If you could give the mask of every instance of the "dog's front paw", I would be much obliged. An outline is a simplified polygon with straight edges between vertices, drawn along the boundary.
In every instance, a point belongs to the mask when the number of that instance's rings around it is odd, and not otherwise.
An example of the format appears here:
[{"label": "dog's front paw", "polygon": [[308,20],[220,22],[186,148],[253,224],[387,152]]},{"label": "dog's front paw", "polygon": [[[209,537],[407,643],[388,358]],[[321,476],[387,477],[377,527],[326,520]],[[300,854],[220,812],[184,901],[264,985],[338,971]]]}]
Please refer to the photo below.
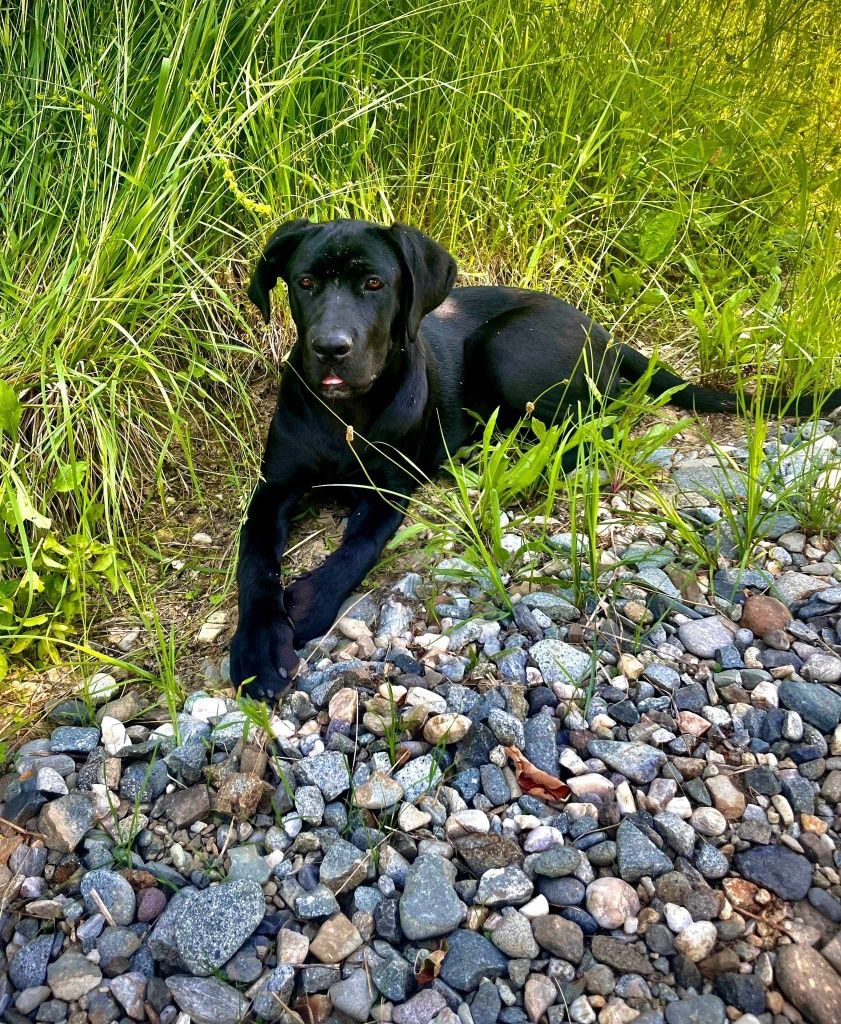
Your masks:
[{"label": "dog's front paw", "polygon": [[268,702],[275,702],[292,686],[303,665],[294,650],[292,628],[280,613],[243,616],[231,643],[231,677],[234,685],[250,697]]},{"label": "dog's front paw", "polygon": [[294,646],[301,647],[314,638],[324,636],[333,624],[334,616],[329,595],[318,592],[318,588],[306,577],[301,577],[293,582],[284,592],[284,606],[291,620],[294,631]]}]

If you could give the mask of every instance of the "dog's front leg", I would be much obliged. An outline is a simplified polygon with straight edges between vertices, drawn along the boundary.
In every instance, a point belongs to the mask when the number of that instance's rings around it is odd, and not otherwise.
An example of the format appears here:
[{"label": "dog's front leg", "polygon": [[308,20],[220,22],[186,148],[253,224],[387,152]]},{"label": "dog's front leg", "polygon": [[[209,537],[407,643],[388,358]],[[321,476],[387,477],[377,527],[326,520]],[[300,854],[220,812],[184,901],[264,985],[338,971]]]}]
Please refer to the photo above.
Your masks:
[{"label": "dog's front leg", "polygon": [[231,679],[237,687],[245,683],[245,692],[250,696],[265,700],[277,697],[290,685],[297,671],[299,660],[294,650],[293,628],[285,606],[280,574],[280,562],[289,536],[290,516],[302,492],[286,483],[266,481],[259,484],[253,495],[241,533],[237,575],[239,615],[238,627],[231,643]]},{"label": "dog's front leg", "polygon": [[399,500],[390,503],[373,493],[363,497],[350,515],[341,546],[320,566],[310,573],[292,582],[286,591],[286,608],[293,623],[295,646],[299,647],[312,638],[324,635],[331,627],[343,602],[350,596],[377,562],[385,545],[398,528],[405,514],[405,501]]}]

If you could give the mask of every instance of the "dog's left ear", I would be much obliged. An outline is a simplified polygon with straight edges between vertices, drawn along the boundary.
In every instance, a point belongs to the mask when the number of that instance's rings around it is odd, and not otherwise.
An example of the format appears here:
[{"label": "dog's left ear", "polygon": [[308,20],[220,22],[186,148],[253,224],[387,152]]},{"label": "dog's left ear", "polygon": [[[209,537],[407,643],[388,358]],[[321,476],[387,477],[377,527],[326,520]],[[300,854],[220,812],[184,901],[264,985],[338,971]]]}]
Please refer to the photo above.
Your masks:
[{"label": "dog's left ear", "polygon": [[440,245],[418,230],[396,222],[389,231],[402,257],[404,280],[406,291],[406,321],[407,333],[411,339],[416,338],[423,317],[442,303],[453,286],[457,272],[457,265],[452,256]]},{"label": "dog's left ear", "polygon": [[247,293],[252,302],[257,306],[265,322],[269,324],[271,315],[270,293],[280,276],[284,279],[288,262],[306,235],[319,227],[305,219],[298,219],[284,224],[271,236],[255,268]]}]

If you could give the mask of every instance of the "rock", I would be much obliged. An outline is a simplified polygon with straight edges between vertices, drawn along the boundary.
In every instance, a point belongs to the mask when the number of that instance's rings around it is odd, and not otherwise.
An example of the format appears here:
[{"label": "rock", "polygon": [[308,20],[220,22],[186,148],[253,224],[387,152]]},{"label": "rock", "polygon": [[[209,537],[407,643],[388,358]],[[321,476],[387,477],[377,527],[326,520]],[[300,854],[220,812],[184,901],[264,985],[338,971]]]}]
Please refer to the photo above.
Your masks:
[{"label": "rock", "polygon": [[52,952],[53,940],[52,935],[42,935],[33,939],[21,948],[14,956],[9,967],[9,977],[15,987],[20,990],[43,985],[47,975],[47,966]]},{"label": "rock", "polygon": [[205,977],[228,961],[260,924],[265,914],[266,906],[261,886],[254,881],[239,880],[215,885],[196,894],[192,898],[181,903],[172,921],[175,948],[183,964],[195,975]]},{"label": "rock", "polygon": [[394,1024],[427,1024],[442,1010],[446,1008],[447,1004],[443,995],[435,989],[428,988],[419,992],[406,1002],[395,1007],[393,1011],[393,1018]]},{"label": "rock", "polygon": [[763,637],[774,631],[785,629],[791,620],[791,614],[786,605],[774,598],[763,594],[754,594],[747,597],[742,608],[742,613],[739,623],[740,627],[750,629],[757,637]]},{"label": "rock", "polygon": [[238,820],[246,820],[252,817],[257,811],[260,802],[271,790],[263,780],[255,773],[238,772],[227,776],[218,790],[216,806],[222,811],[230,814]]},{"label": "rock", "polygon": [[777,982],[788,1000],[813,1024],[836,1024],[841,1018],[841,976],[835,972],[823,956],[809,945],[792,944],[778,947],[775,974]]},{"label": "rock", "polygon": [[584,953],[583,930],[573,921],[567,920],[558,915],[551,914],[534,919],[532,926],[534,937],[541,946],[560,958],[575,964],[579,963]]},{"label": "rock", "polygon": [[442,744],[449,745],[457,742],[464,738],[472,724],[471,719],[461,714],[446,713],[435,715],[428,719],[424,727],[423,735],[425,740],[434,745]]},{"label": "rock", "polygon": [[[283,1021],[288,1013],[288,1005],[293,993],[295,982],[295,971],[290,965],[280,964],[272,970],[268,976],[260,979],[258,983],[260,987],[251,1006],[252,1015],[266,1021]],[[328,984],[335,978],[334,972],[330,971]]]},{"label": "rock", "polygon": [[99,728],[76,726],[61,726],[52,733],[50,741],[50,752],[55,753],[89,753],[99,744],[100,732]]},{"label": "rock", "polygon": [[463,904],[458,898],[451,883],[447,865],[442,858],[432,855],[420,855],[409,868],[399,906],[401,927],[407,938],[414,941],[445,935],[458,927],[465,918],[466,910]]},{"label": "rock", "polygon": [[359,932],[349,919],[342,914],[338,913],[324,922],[310,945],[310,952],[322,963],[339,963],[344,960],[359,948],[362,944],[362,938]]},{"label": "rock", "polygon": [[539,956],[540,950],[533,933],[531,924],[528,918],[513,908],[508,908],[503,913],[502,919],[491,934],[491,940],[507,957],[515,959],[534,959]]},{"label": "rock", "polygon": [[514,840],[493,833],[481,835],[477,834],[457,837],[454,841],[458,854],[474,876],[480,876],[489,869],[500,868],[513,864],[518,865],[523,863],[523,852]]},{"label": "rock", "polygon": [[141,1021],[145,1019],[144,997],[147,983],[146,977],[138,972],[131,972],[111,979],[110,988],[111,993],[123,1007],[128,1017],[134,1020]]},{"label": "rock", "polygon": [[533,645],[529,651],[529,656],[534,665],[539,669],[545,682],[550,686],[554,683],[566,683],[577,685],[591,672],[593,665],[592,655],[558,639],[544,639]]},{"label": "rock", "polygon": [[395,773],[395,779],[403,787],[405,800],[413,803],[424,793],[435,789],[441,779],[441,769],[431,754],[427,754],[410,761]]},{"label": "rock", "polygon": [[236,1024],[246,1017],[249,1007],[249,1001],[239,991],[216,978],[208,977],[197,978],[184,975],[174,975],[166,979],[166,984],[172,995],[174,1002],[189,1018],[195,1024]]},{"label": "rock", "polygon": [[784,573],[775,581],[774,588],[777,595],[785,605],[790,606],[814,595],[826,588],[825,580],[820,577],[816,577],[794,571]]},{"label": "rock", "polygon": [[49,849],[71,854],[93,825],[96,819],[96,814],[94,798],[87,792],[72,792],[47,804],[42,808],[39,818],[39,830],[43,836],[45,845]]},{"label": "rock", "polygon": [[792,900],[804,899],[812,883],[812,867],[806,858],[781,845],[776,846],[757,846],[736,854],[735,861],[738,872],[749,880],[775,893],[783,899]]},{"label": "rock", "polygon": [[208,816],[210,812],[210,799],[208,790],[205,785],[199,784],[184,790],[178,790],[164,795],[158,799],[153,808],[153,817],[163,817],[168,819],[176,829],[185,828]]},{"label": "rock", "polygon": [[717,932],[714,924],[709,921],[698,921],[688,925],[677,935],[674,941],[675,948],[693,962],[699,962],[711,954],[717,941]]},{"label": "rock", "polygon": [[801,671],[804,678],[816,683],[838,683],[841,679],[841,658],[826,654],[818,653],[809,658]]},{"label": "rock", "polygon": [[256,882],[262,886],[267,882],[270,876],[270,868],[266,858],[261,855],[254,844],[232,848],[228,854],[230,863],[227,875],[227,881],[238,881],[242,880]]},{"label": "rock", "polygon": [[648,838],[628,820],[624,820],[619,826],[616,837],[619,873],[622,879],[627,882],[635,882],[646,876],[653,878],[673,869],[673,865],[667,856]]},{"label": "rock", "polygon": [[371,859],[369,854],[361,851],[356,847],[344,840],[336,840],[329,848],[323,858],[320,869],[320,881],[336,894],[355,889],[365,881]]},{"label": "rock", "polygon": [[721,999],[714,995],[700,995],[683,998],[667,1004],[665,1010],[665,1016],[666,1024],[726,1024],[725,1006]]},{"label": "rock", "polygon": [[99,912],[99,906],[92,895],[95,892],[113,919],[114,923],[119,926],[127,926],[134,921],[136,902],[134,891],[126,879],[115,872],[103,869],[99,869],[85,873],[81,883],[81,892],[88,913],[93,914]]},{"label": "rock", "polygon": [[653,970],[651,962],[631,945],[605,935],[594,935],[591,941],[591,951],[595,959],[623,973],[634,973],[649,976]]},{"label": "rock", "polygon": [[610,767],[637,784],[647,784],[657,776],[659,770],[666,762],[666,758],[662,751],[643,743],[602,740],[591,740],[588,744],[588,750],[592,756],[597,757]]},{"label": "rock", "polygon": [[712,796],[717,810],[721,812],[728,821],[738,821],[744,813],[746,805],[746,799],[743,793],[736,786],[730,777],[723,775],[719,775],[706,779],[706,785]]},{"label": "rock", "polygon": [[460,929],[448,935],[448,950],[441,967],[440,978],[446,984],[460,991],[467,992],[474,991],[483,978],[493,979],[506,973],[508,968],[508,960],[493,944],[476,932]]},{"label": "rock", "polygon": [[512,905],[517,906],[527,902],[531,898],[533,891],[533,884],[520,868],[512,866],[510,867],[489,869],[481,876],[474,903],[482,906],[495,907]]},{"label": "rock", "polygon": [[528,1017],[532,1024],[536,1024],[554,1002],[558,994],[554,981],[550,978],[540,974],[531,974],[527,980],[524,989],[524,1006]]},{"label": "rock", "polygon": [[377,957],[371,957],[368,962],[372,980],[377,989],[386,999],[400,1003],[404,1002],[414,989],[414,975],[411,967],[408,962],[396,953],[385,958]]},{"label": "rock", "polygon": [[152,922],[163,912],[167,904],[167,900],[163,891],[158,888],[147,888],[142,890],[138,904],[137,915],[138,922]]},{"label": "rock", "polygon": [[354,971],[345,979],[334,983],[328,991],[328,995],[335,1009],[353,1020],[361,1022],[368,1020],[371,1007],[374,1000],[375,991],[369,979],[367,971],[360,969]]},{"label": "rock", "polygon": [[304,758],[295,764],[295,771],[302,783],[317,786],[321,791],[326,802],[335,800],[350,788],[350,777],[346,756],[334,750]]},{"label": "rock", "polygon": [[382,810],[393,806],[403,800],[404,792],[402,785],[388,773],[381,771],[375,771],[368,780],[354,789],[353,800],[356,805],[365,809],[374,810]]},{"label": "rock", "polygon": [[626,882],[618,878],[604,877],[594,881],[587,887],[586,898],[587,910],[600,927],[611,930],[621,928],[627,918],[635,918],[640,910],[640,903],[636,891]]},{"label": "rock", "polygon": [[718,650],[731,644],[733,639],[734,627],[726,620],[719,615],[706,618],[691,620],[681,625],[678,630],[678,637],[688,652],[700,658],[711,659],[715,657]]},{"label": "rock", "polygon": [[70,1002],[78,999],[97,986],[103,978],[99,968],[79,952],[69,950],[47,967],[47,982],[54,997]]},{"label": "rock", "polygon": [[765,1012],[766,1004],[765,988],[759,978],[754,974],[743,974],[733,971],[718,974],[714,982],[715,993],[720,996],[726,1004],[733,1006],[747,1014],[761,1015]]},{"label": "rock", "polygon": [[784,708],[798,712],[804,720],[824,733],[831,733],[841,721],[841,697],[827,688],[816,683],[802,683],[790,680],[783,680],[778,690],[780,702]]}]

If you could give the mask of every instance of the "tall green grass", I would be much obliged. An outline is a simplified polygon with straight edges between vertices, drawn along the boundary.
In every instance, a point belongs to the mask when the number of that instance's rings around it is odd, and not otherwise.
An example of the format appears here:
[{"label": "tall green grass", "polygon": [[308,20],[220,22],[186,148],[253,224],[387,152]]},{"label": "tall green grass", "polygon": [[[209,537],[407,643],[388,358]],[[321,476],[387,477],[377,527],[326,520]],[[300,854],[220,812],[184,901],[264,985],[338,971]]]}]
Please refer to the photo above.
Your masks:
[{"label": "tall green grass", "polygon": [[[35,0],[0,14],[0,160],[3,245],[0,254],[0,511],[0,633],[26,657],[59,656],[60,648],[22,643],[32,633],[72,644],[94,578],[119,589],[118,551],[125,557],[140,513],[178,489],[202,490],[202,452],[227,466],[244,494],[256,471],[258,446],[248,384],[252,374],[268,372],[287,339],[259,331],[243,305],[241,283],[271,224],[291,216],[399,218],[426,228],[457,254],[466,282],[493,281],[552,290],[584,307],[624,338],[664,349],[682,369],[727,383],[762,370],[789,387],[824,387],[837,378],[841,345],[838,258],[839,23],[834,3],[799,0],[594,0],[436,0],[326,4],[317,0],[156,0]],[[82,560],[46,555],[50,543],[88,552]]]}]

